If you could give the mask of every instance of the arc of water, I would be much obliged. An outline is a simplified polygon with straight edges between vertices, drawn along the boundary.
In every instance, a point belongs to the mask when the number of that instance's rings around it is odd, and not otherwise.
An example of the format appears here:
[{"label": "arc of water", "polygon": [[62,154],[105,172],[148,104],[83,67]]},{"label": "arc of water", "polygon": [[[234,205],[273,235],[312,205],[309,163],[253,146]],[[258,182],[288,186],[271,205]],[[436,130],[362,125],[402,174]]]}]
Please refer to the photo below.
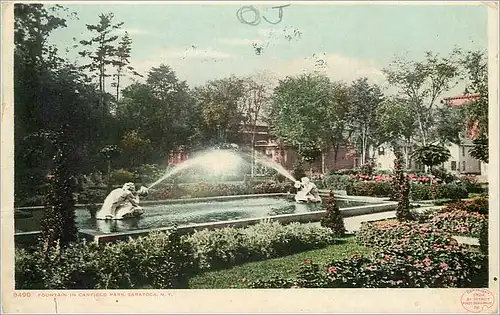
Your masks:
[{"label": "arc of water", "polygon": [[[193,158],[187,160],[179,164],[170,170],[169,170],[161,177],[153,183],[146,188],[150,189],[166,179],[186,169],[196,165],[204,163],[208,155],[221,151],[217,151],[212,150]],[[254,152],[256,158],[256,162],[273,169],[293,182],[297,181],[292,174],[288,171],[280,164],[270,159],[266,156],[258,152]],[[239,152],[238,154],[251,158],[251,155],[248,153]]]}]

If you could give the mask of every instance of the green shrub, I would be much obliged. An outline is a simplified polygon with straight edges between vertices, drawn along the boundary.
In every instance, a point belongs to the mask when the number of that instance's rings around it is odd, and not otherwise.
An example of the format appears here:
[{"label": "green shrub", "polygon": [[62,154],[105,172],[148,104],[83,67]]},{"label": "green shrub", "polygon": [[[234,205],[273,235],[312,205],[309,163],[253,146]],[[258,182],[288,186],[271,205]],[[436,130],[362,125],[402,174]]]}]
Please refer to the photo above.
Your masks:
[{"label": "green shrub", "polygon": [[418,200],[430,200],[431,190],[431,185],[422,183],[410,183],[410,199],[415,201]]},{"label": "green shrub", "polygon": [[90,186],[85,188],[78,194],[78,203],[83,204],[102,203],[105,199],[109,192],[109,189],[106,187],[95,186],[91,187]]},{"label": "green shrub", "polygon": [[113,170],[110,175],[110,184],[113,185],[121,185],[127,182],[134,182],[135,178],[135,177],[133,173],[124,169],[116,169],[118,170]]},{"label": "green shrub", "polygon": [[437,192],[436,199],[449,199],[456,200],[466,198],[468,197],[468,192],[465,186],[464,185],[456,184],[442,184],[437,186]]},{"label": "green shrub", "polygon": [[437,184],[436,187],[435,198],[433,198],[432,188],[430,184],[424,183],[411,183],[410,188],[410,198],[415,201],[416,200],[446,199],[456,200],[468,197],[468,193],[466,189],[463,185],[455,184]]},{"label": "green shrub", "polygon": [[489,249],[489,241],[488,236],[489,238],[488,224],[488,220],[484,220],[482,223],[480,230],[479,237],[479,245],[480,249],[483,254],[488,255]]},{"label": "green shrub", "polygon": [[345,190],[349,187],[355,182],[353,178],[347,175],[338,175],[332,174],[334,175],[328,175],[324,177],[325,188],[327,189],[334,190]]},{"label": "green shrub", "polygon": [[144,184],[142,185],[147,185],[152,183],[159,179],[165,172],[165,170],[160,168],[157,164],[145,164],[138,167],[134,170],[134,173],[135,181]]},{"label": "green shrub", "polygon": [[300,181],[302,177],[304,177],[306,176],[303,165],[299,159],[294,165],[292,170],[292,174],[294,178]]},{"label": "green shrub", "polygon": [[186,237],[186,241],[191,245],[197,265],[199,270],[205,270],[225,268],[248,261],[272,258],[321,247],[331,244],[335,241],[330,229],[316,226],[296,223],[282,225],[278,222],[265,221],[246,228],[224,228],[211,231],[205,230],[196,232]]},{"label": "green shrub", "polygon": [[268,182],[257,184],[253,186],[252,190],[254,194],[280,193],[286,193],[292,191],[293,187],[291,182],[288,181],[283,183],[277,182]]},{"label": "green shrub", "polygon": [[50,249],[40,247],[31,252],[21,249],[16,249],[15,273],[16,289],[117,289],[151,287],[160,289],[171,288],[187,288],[187,275],[192,273],[193,264],[191,249],[176,233],[156,233],[130,241],[113,244],[108,244],[100,247],[95,244],[74,243],[63,249],[57,247]]},{"label": "green shrub", "polygon": [[342,236],[345,234],[346,230],[344,223],[344,221],[339,208],[335,201],[334,196],[332,192],[330,192],[329,196],[325,203],[325,215],[321,218],[320,225],[327,228],[330,228],[335,236]]},{"label": "green shrub", "polygon": [[392,186],[390,182],[376,182],[369,181],[365,182],[354,182],[351,186],[347,187],[347,195],[362,196],[385,197],[391,196],[392,192]]}]

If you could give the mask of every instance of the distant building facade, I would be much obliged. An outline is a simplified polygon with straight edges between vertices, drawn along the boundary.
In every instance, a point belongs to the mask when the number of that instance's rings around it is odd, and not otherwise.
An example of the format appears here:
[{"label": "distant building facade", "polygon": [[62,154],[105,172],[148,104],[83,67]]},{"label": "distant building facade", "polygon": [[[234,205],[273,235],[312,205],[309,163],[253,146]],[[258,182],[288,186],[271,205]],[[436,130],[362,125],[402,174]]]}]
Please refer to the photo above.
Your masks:
[{"label": "distant building facade", "polygon": [[[477,124],[473,124],[471,128],[464,128],[464,130],[460,136],[461,143],[460,145],[452,144],[447,147],[452,155],[449,160],[443,164],[443,167],[450,172],[458,175],[461,174],[487,175],[487,164],[480,161],[471,156],[470,152],[473,147],[473,143],[472,141],[477,134]],[[395,156],[391,148],[387,145],[383,145],[376,150],[373,154],[375,162],[377,168],[389,170],[393,169],[393,167]],[[468,94],[443,99],[443,103],[448,106],[462,106],[475,99],[479,96]],[[410,159],[410,169],[417,170],[423,170],[423,166]]]},{"label": "distant building facade", "polygon": [[[259,122],[254,126],[250,126],[246,128],[243,125],[240,131],[243,135],[241,143],[237,143],[242,149],[251,150],[251,142],[252,136],[255,136],[254,150],[281,164],[286,170],[292,170],[298,159],[298,155],[295,150],[281,144],[270,134],[268,124],[264,122]],[[334,150],[328,150],[324,155],[313,162],[304,164],[305,170],[316,174],[320,174],[324,168],[325,172],[342,169],[349,169],[355,167],[356,159],[354,152],[346,147],[340,147],[337,153],[337,160],[335,160]],[[169,158],[169,163],[174,165],[186,160],[189,156],[189,151],[182,149],[171,152]]]}]

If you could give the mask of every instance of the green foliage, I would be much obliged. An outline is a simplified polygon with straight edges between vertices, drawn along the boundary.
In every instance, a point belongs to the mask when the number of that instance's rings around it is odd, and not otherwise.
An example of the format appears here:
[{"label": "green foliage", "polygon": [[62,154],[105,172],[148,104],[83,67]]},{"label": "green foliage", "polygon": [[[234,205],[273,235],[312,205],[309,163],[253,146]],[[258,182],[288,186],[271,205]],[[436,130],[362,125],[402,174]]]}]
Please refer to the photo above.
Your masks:
[{"label": "green foliage", "polygon": [[348,195],[357,196],[362,196],[383,197],[387,197],[392,195],[393,188],[391,182],[363,182],[357,181],[346,187],[346,191]]},{"label": "green foliage", "polygon": [[268,116],[271,121],[271,131],[277,137],[279,141],[297,149],[302,159],[309,161],[313,160],[319,157],[319,153],[325,144],[329,142],[329,118],[328,111],[332,104],[332,84],[327,77],[318,75],[303,75],[296,77],[288,77],[280,81],[273,94],[272,103]]},{"label": "green foliage", "polygon": [[134,174],[131,172],[124,169],[116,169],[118,170],[113,170],[110,175],[110,184],[115,185],[121,185],[127,182],[134,182],[135,178]]},{"label": "green foliage", "polygon": [[438,145],[425,145],[427,146],[422,146],[418,148],[413,152],[412,156],[416,158],[416,160],[423,164],[432,168],[434,166],[439,165],[449,160],[451,155],[448,149],[442,146]]},{"label": "green foliage", "polygon": [[475,95],[474,99],[463,106],[463,116],[466,117],[466,122],[469,128],[477,128],[477,133],[474,137],[474,147],[471,153],[474,157],[488,164],[489,157],[488,146],[489,122],[488,105],[489,107],[488,92],[488,63],[486,51],[469,51],[467,52],[461,52],[461,58],[460,62],[464,71],[464,77],[467,81],[465,93]]},{"label": "green foliage", "polygon": [[316,226],[297,223],[282,225],[278,222],[264,221],[258,224],[245,228],[224,228],[211,231],[207,230],[199,231],[187,237],[187,242],[192,246],[195,260],[200,270],[225,268],[253,260],[259,260],[282,256],[321,247],[334,243],[334,238],[330,229]]},{"label": "green foliage", "polygon": [[481,225],[481,227],[479,235],[479,245],[480,249],[483,254],[488,255],[489,251],[489,227],[488,220],[484,220]]},{"label": "green foliage", "polygon": [[302,162],[299,160],[294,164],[292,172],[294,178],[300,181],[302,177],[305,177],[306,175],[303,166]]},{"label": "green foliage", "polygon": [[157,164],[142,164],[141,166],[137,167],[134,171],[134,176],[136,179],[136,181],[145,185],[152,183],[160,178],[165,172],[165,170],[160,168]]},{"label": "green foliage", "polygon": [[118,103],[120,92],[120,80],[123,75],[128,72],[136,76],[143,77],[139,73],[135,71],[134,67],[130,65],[131,50],[132,40],[126,30],[124,35],[120,41],[115,53],[116,59],[112,62],[115,67],[117,72],[114,76],[116,80],[113,84],[116,88],[116,100]]},{"label": "green foliage", "polygon": [[135,83],[125,88],[122,92],[122,98],[117,109],[117,116],[120,122],[127,127],[127,131],[122,134],[121,145],[127,153],[122,163],[136,167],[141,164],[166,160],[170,151],[182,145],[188,145],[195,131],[194,127],[197,117],[195,101],[189,90],[187,83],[178,79],[176,74],[169,66],[163,65],[153,67],[148,73],[145,84]]},{"label": "green foliage", "polygon": [[108,13],[106,14],[99,14],[99,23],[94,25],[90,24],[86,25],[88,31],[92,32],[94,34],[87,40],[81,40],[80,44],[85,47],[79,54],[81,56],[90,59],[89,63],[85,64],[82,68],[95,73],[98,78],[100,95],[99,100],[99,105],[104,116],[109,114],[109,105],[105,96],[106,90],[106,85],[105,80],[108,75],[106,72],[108,66],[113,65],[116,61],[116,56],[117,48],[115,42],[119,37],[112,34],[115,30],[120,29],[124,22],[113,24],[114,13]]},{"label": "green foliage", "polygon": [[413,113],[407,101],[403,98],[390,98],[383,101],[377,108],[377,118],[378,132],[380,137],[389,143],[403,143],[410,144],[417,129],[417,122],[416,117]]},{"label": "green foliage", "polygon": [[295,275],[286,277],[269,277],[255,281],[246,281],[245,286],[252,288],[341,288],[441,288],[452,287],[459,288],[482,287],[487,279],[488,269],[486,256],[460,245],[449,235],[427,224],[421,224],[410,222],[401,223],[395,220],[385,220],[380,222],[364,223],[357,236],[360,243],[371,248],[372,253],[367,255],[355,254],[345,259],[334,259],[322,268],[310,259],[306,259],[300,266],[299,272]]},{"label": "green foliage", "polygon": [[349,118],[350,131],[354,138],[354,142],[357,146],[358,150],[361,154],[361,164],[363,165],[367,163],[367,156],[368,150],[371,146],[383,143],[384,139],[378,138],[377,110],[383,99],[383,95],[379,86],[375,85],[369,85],[367,77],[355,80],[350,87],[350,94],[351,106],[349,112],[350,120]]},{"label": "green foliage", "polygon": [[65,246],[76,239],[77,229],[76,230],[74,207],[75,202],[74,197],[76,190],[76,183],[74,171],[72,169],[72,165],[75,161],[73,155],[72,145],[65,136],[68,132],[67,125],[65,128],[58,132],[45,131],[37,134],[36,136],[45,140],[48,146],[53,148],[55,152],[52,159],[52,167],[51,172],[47,177],[47,188],[44,213],[40,224],[41,228],[41,237],[50,249],[57,245]]},{"label": "green foliage", "polygon": [[489,141],[488,134],[481,134],[479,137],[473,140],[474,147],[469,151],[472,157],[473,157],[485,163],[489,163]]},{"label": "green foliage", "polygon": [[488,220],[488,216],[474,212],[470,212],[462,210],[448,210],[448,211],[440,213],[433,217],[430,221],[436,228],[458,235],[464,235],[474,237],[478,237],[480,234],[481,228],[484,222]]},{"label": "green foliage", "polygon": [[328,228],[332,230],[333,235],[339,237],[344,235],[346,231],[343,218],[340,212],[338,205],[336,204],[333,192],[330,192],[329,196],[325,203],[325,213],[320,222],[321,226]]},{"label": "green foliage", "polygon": [[390,85],[398,88],[400,98],[405,100],[408,105],[411,112],[415,117],[418,133],[414,136],[418,142],[424,145],[436,139],[434,130],[435,124],[435,108],[441,96],[444,92],[449,90],[457,84],[456,79],[460,75],[456,60],[457,55],[454,51],[450,56],[442,57],[437,54],[430,52],[426,52],[424,60],[418,61],[410,61],[403,58],[396,58],[387,69],[382,69]]},{"label": "green foliage", "polygon": [[396,158],[394,161],[394,173],[392,182],[393,186],[393,194],[398,203],[396,210],[396,216],[399,221],[407,221],[411,219],[410,205],[409,200],[410,188],[410,184],[407,176],[404,172],[402,166],[402,156],[400,152],[396,150]]},{"label": "green foliage", "polygon": [[116,289],[152,287],[157,289],[176,288],[187,288],[187,275],[191,273],[194,267],[191,260],[192,254],[186,243],[175,233],[167,233],[155,232],[148,236],[125,242],[114,244],[109,244],[99,247],[95,244],[75,243],[64,249],[58,247],[48,248],[37,248],[33,253],[20,249],[16,249],[16,258],[15,271],[16,289]]},{"label": "green foliage", "polygon": [[440,168],[433,168],[431,171],[432,175],[441,182],[446,183],[450,183],[458,181],[459,179],[457,176],[449,172],[444,168],[442,167],[438,167]]},{"label": "green foliage", "polygon": [[252,191],[255,194],[281,193],[287,193],[292,191],[293,187],[292,183],[288,181],[283,183],[277,182],[268,182],[257,184],[253,186]]},{"label": "green foliage", "polygon": [[352,177],[344,175],[339,175],[333,174],[331,175],[326,175],[324,178],[325,185],[327,189],[338,190],[345,190],[349,187],[352,186],[355,181]]},{"label": "green foliage", "polygon": [[239,109],[239,103],[242,101],[245,94],[245,85],[243,80],[234,76],[228,78],[213,80],[202,86],[196,88],[194,92],[197,100],[197,105],[199,116],[198,135],[199,141],[212,143],[235,142],[239,139],[238,129],[243,117],[242,113]]},{"label": "green foliage", "polygon": [[483,215],[488,215],[489,211],[489,197],[478,197],[471,200],[463,200],[454,202],[447,205],[441,212],[463,211],[471,213],[475,213]]}]

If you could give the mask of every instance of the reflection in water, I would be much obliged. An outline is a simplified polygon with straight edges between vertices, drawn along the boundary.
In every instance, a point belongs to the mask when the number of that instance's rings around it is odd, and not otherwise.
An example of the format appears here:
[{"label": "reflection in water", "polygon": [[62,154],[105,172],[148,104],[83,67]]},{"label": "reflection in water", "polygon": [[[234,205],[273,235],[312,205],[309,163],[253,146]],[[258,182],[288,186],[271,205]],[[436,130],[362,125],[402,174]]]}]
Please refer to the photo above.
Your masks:
[{"label": "reflection in water", "polygon": [[[296,203],[286,198],[261,197],[235,200],[202,202],[196,202],[181,204],[169,204],[146,206],[144,215],[138,218],[133,218],[122,220],[112,220],[108,221],[92,219],[87,209],[76,209],[76,222],[79,229],[95,230],[105,233],[121,232],[131,230],[167,227],[176,224],[181,226],[191,224],[242,219],[264,217],[278,215],[298,213],[305,213],[313,211],[321,211],[323,206],[319,204],[312,204]],[[24,232],[40,230],[40,221],[43,215],[43,211],[33,210],[33,217],[18,217],[15,221],[15,230]],[[339,207],[344,208],[367,204],[357,201],[337,200]]]},{"label": "reflection in water", "polygon": [[105,233],[122,232],[120,231],[134,230],[139,229],[139,225],[138,223],[141,218],[130,218],[126,220],[99,220],[91,218],[86,221],[88,225],[93,226],[93,229]]}]

